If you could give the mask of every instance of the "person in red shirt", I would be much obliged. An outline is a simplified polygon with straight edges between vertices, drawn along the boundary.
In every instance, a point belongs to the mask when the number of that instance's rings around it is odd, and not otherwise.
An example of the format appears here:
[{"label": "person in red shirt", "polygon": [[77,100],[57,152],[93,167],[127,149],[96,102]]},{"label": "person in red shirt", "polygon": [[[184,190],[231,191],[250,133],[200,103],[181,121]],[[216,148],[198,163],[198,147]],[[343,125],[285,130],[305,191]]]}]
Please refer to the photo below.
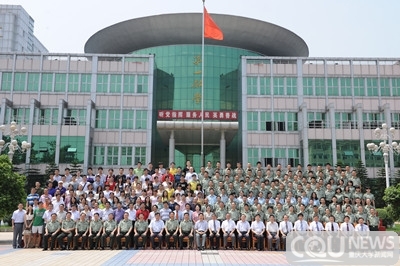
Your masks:
[{"label": "person in red shirt", "polygon": [[166,172],[162,177],[162,181],[163,183],[168,175],[169,178],[169,182],[172,182],[174,185],[174,175],[170,173],[170,168],[168,168],[167,167]]},{"label": "person in red shirt", "polygon": [[143,214],[144,216],[144,220],[148,220],[149,214],[149,209],[148,211],[145,207],[145,203],[143,201],[140,206],[140,208],[141,209],[137,210],[136,215],[136,217],[139,217],[140,214]]}]

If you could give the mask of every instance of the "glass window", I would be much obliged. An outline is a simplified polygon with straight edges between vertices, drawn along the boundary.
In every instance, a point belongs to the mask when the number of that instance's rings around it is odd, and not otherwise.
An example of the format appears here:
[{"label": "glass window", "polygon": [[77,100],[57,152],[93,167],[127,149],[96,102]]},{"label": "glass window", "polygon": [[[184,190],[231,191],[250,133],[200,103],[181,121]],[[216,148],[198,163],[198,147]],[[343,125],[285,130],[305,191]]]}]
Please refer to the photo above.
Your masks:
[{"label": "glass window", "polygon": [[392,90],[393,96],[400,96],[400,78],[392,78]]},{"label": "glass window", "polygon": [[81,92],[90,92],[91,90],[91,74],[81,74]]},{"label": "glass window", "polygon": [[70,163],[74,161],[79,161],[77,162],[83,163],[84,153],[85,141],[85,137],[83,136],[61,136],[60,161],[60,163]]},{"label": "glass window", "polygon": [[93,160],[93,164],[96,165],[104,165],[105,161],[104,162],[105,156],[104,157],[105,147],[97,146],[94,147]]},{"label": "glass window", "polygon": [[86,110],[84,109],[71,109],[73,110],[68,110],[70,111],[70,115],[73,120],[76,121],[76,125],[86,125]]},{"label": "glass window", "polygon": [[257,131],[258,129],[258,120],[259,122],[258,116],[258,112],[247,112],[247,129],[250,131]]},{"label": "glass window", "polygon": [[378,90],[378,83],[376,78],[367,78],[366,80],[367,86],[367,90],[368,96],[377,96],[379,95]]},{"label": "glass window", "polygon": [[134,119],[134,110],[123,110],[122,115],[123,115],[122,120],[122,129],[133,129]]},{"label": "glass window", "polygon": [[13,115],[12,120],[14,121],[18,124],[29,124],[29,119],[30,109],[28,108],[20,108],[16,109],[13,109]]},{"label": "glass window", "polygon": [[148,91],[148,76],[146,75],[138,75],[137,78],[137,93],[147,93]]},{"label": "glass window", "polygon": [[310,77],[306,77],[308,78],[303,78],[303,94],[306,95],[312,96],[313,94],[313,79]]},{"label": "glass window", "polygon": [[134,93],[135,81],[135,75],[124,75],[124,88],[123,92],[126,93]]},{"label": "glass window", "polygon": [[380,86],[381,96],[390,96],[390,79],[388,78],[381,78],[380,81]]},{"label": "glass window", "polygon": [[[270,148],[261,148],[260,150],[261,154],[261,158],[270,158],[274,157],[272,155],[272,149]],[[272,162],[272,159],[271,160]]]},{"label": "glass window", "polygon": [[257,85],[258,79],[258,77],[256,77],[250,76],[252,77],[247,77],[247,94],[250,95],[257,95],[258,93]]},{"label": "glass window", "polygon": [[293,112],[288,112],[287,115],[287,130],[290,131],[297,131],[298,129],[298,114]]},{"label": "glass window", "polygon": [[286,131],[285,118],[285,113],[283,112],[275,112],[274,115],[274,126],[273,130],[276,131]]},{"label": "glass window", "polygon": [[68,92],[79,92],[79,74],[69,74],[68,79]]},{"label": "glass window", "polygon": [[122,82],[122,78],[121,75],[110,75],[110,93],[120,93],[121,91]]},{"label": "glass window", "polygon": [[380,124],[384,122],[384,114],[382,113],[363,113],[363,128],[366,129],[375,129],[380,126]]},{"label": "glass window", "polygon": [[288,163],[293,166],[298,165],[300,162],[300,153],[299,149],[289,148],[288,149]]},{"label": "glass window", "polygon": [[282,77],[274,77],[273,80],[274,91],[274,95],[285,95],[284,86],[284,78]]},{"label": "glass window", "polygon": [[[261,112],[260,115],[260,123],[261,121],[260,130],[263,131],[271,131],[273,130],[272,125],[272,113],[270,112]],[[258,120],[258,116],[256,119]]]},{"label": "glass window", "polygon": [[120,110],[109,110],[108,124],[108,128],[111,129],[119,129],[120,127]]},{"label": "glass window", "polygon": [[326,95],[325,84],[325,79],[323,78],[315,78],[315,96],[324,96]]},{"label": "glass window", "polygon": [[96,119],[95,128],[99,128],[104,129],[106,128],[107,118],[107,110],[96,110]]},{"label": "glass window", "polygon": [[341,96],[352,96],[352,89],[351,78],[341,78],[340,81],[340,86]]},{"label": "glass window", "polygon": [[131,147],[121,147],[121,165],[127,165],[132,166],[134,164],[133,159],[133,148]]},{"label": "glass window", "polygon": [[328,95],[331,96],[339,96],[339,89],[338,82],[338,78],[328,78],[327,81],[328,91]]},{"label": "glass window", "polygon": [[400,113],[394,113],[390,114],[392,115],[392,126],[396,129],[400,129]]},{"label": "glass window", "polygon": [[53,81],[53,73],[42,73],[41,90],[41,91],[46,92],[50,92],[52,91]]},{"label": "glass window", "polygon": [[15,73],[14,82],[14,91],[25,91],[26,80],[27,74],[25,73]]},{"label": "glass window", "polygon": [[95,91],[102,93],[106,93],[108,88],[108,74],[98,74],[97,77],[97,90]]},{"label": "glass window", "polygon": [[134,161],[135,163],[140,161],[141,162],[145,162],[146,160],[146,147],[135,147],[135,156]]},{"label": "glass window", "polygon": [[145,110],[136,110],[136,122],[135,129],[147,129],[147,111]]},{"label": "glass window", "polygon": [[66,90],[66,74],[62,74],[56,73],[55,76],[55,86],[54,91],[57,92],[65,92]]},{"label": "glass window", "polygon": [[11,91],[12,81],[12,73],[8,72],[3,72],[2,74],[1,91]]},{"label": "glass window", "polygon": [[286,80],[286,94],[289,95],[297,95],[297,78],[291,77],[287,77]]},{"label": "glass window", "polygon": [[252,165],[256,165],[257,161],[259,161],[258,150],[258,148],[248,148],[248,162],[252,164]]},{"label": "glass window", "polygon": [[38,73],[29,73],[28,76],[28,91],[37,91],[39,90],[39,86],[40,74]]},{"label": "glass window", "polygon": [[[263,95],[271,95],[271,78],[267,77],[260,77],[260,94]],[[257,93],[257,87],[255,92]]]},{"label": "glass window", "polygon": [[308,127],[311,128],[325,128],[327,127],[326,122],[326,115],[325,113],[317,112],[308,112]]},{"label": "glass window", "polygon": [[107,148],[107,165],[118,165],[118,151],[119,147],[109,146]]},{"label": "glass window", "polygon": [[365,96],[365,95],[364,78],[354,78],[354,96]]},{"label": "glass window", "polygon": [[58,125],[59,123],[58,119],[58,115],[59,111],[58,108],[54,108],[52,109],[51,124],[54,125]]}]

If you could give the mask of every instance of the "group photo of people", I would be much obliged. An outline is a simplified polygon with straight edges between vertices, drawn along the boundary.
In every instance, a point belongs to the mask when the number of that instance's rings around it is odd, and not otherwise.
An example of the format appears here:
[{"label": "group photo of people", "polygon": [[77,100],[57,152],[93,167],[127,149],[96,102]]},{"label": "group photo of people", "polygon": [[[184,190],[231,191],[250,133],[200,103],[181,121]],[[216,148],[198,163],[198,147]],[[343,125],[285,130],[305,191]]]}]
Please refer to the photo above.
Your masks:
[{"label": "group photo of people", "polygon": [[348,166],[332,166],[328,162],[325,166],[280,165],[263,167],[260,161],[254,166],[249,163],[244,167],[239,161],[235,167],[228,161],[225,166],[209,161],[199,169],[195,169],[189,160],[183,168],[172,162],[165,166],[163,162],[144,165],[140,162],[128,169],[121,168],[117,169],[89,168],[85,175],[79,171],[72,173],[68,167],[61,173],[59,169],[54,170],[45,184],[37,182],[28,195],[25,202],[19,203],[12,216],[13,248],[40,248],[44,250],[166,249],[231,249],[267,251],[286,251],[286,237],[293,231],[378,231],[379,221],[375,207],[375,198],[369,187],[363,187],[356,171]]}]

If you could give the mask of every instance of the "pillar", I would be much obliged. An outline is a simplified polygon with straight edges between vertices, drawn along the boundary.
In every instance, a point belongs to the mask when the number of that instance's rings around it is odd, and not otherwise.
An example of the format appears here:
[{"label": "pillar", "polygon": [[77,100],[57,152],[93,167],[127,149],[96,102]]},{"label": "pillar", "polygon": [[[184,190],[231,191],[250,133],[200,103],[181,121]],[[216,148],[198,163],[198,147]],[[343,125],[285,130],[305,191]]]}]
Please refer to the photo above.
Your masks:
[{"label": "pillar", "polygon": [[331,136],[332,142],[332,154],[333,166],[336,166],[337,164],[337,142],[336,138],[335,119],[335,113],[334,104],[332,103],[331,102],[328,106],[329,115],[330,119]]},{"label": "pillar", "polygon": [[175,144],[174,131],[172,130],[170,134],[169,145],[169,162],[165,164],[167,165],[171,164],[170,163],[175,161],[174,157],[175,153]]},{"label": "pillar", "polygon": [[365,141],[363,127],[363,105],[360,103],[359,102],[356,106],[357,122],[357,126],[359,133],[360,145],[360,149],[361,159],[364,165],[366,165],[365,154]]},{"label": "pillar", "polygon": [[221,167],[224,169],[226,166],[226,145],[225,132],[223,131],[221,131],[220,148],[220,157]]}]

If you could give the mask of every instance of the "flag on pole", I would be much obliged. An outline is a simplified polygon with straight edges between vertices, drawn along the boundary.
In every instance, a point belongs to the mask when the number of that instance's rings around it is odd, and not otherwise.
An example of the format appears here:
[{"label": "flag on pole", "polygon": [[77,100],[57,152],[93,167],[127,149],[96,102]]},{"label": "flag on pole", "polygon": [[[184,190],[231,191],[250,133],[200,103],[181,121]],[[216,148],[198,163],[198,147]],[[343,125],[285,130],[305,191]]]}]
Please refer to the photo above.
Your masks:
[{"label": "flag on pole", "polygon": [[214,21],[208,13],[206,8],[204,6],[204,37],[207,38],[218,40],[223,40],[223,33],[222,31]]}]

